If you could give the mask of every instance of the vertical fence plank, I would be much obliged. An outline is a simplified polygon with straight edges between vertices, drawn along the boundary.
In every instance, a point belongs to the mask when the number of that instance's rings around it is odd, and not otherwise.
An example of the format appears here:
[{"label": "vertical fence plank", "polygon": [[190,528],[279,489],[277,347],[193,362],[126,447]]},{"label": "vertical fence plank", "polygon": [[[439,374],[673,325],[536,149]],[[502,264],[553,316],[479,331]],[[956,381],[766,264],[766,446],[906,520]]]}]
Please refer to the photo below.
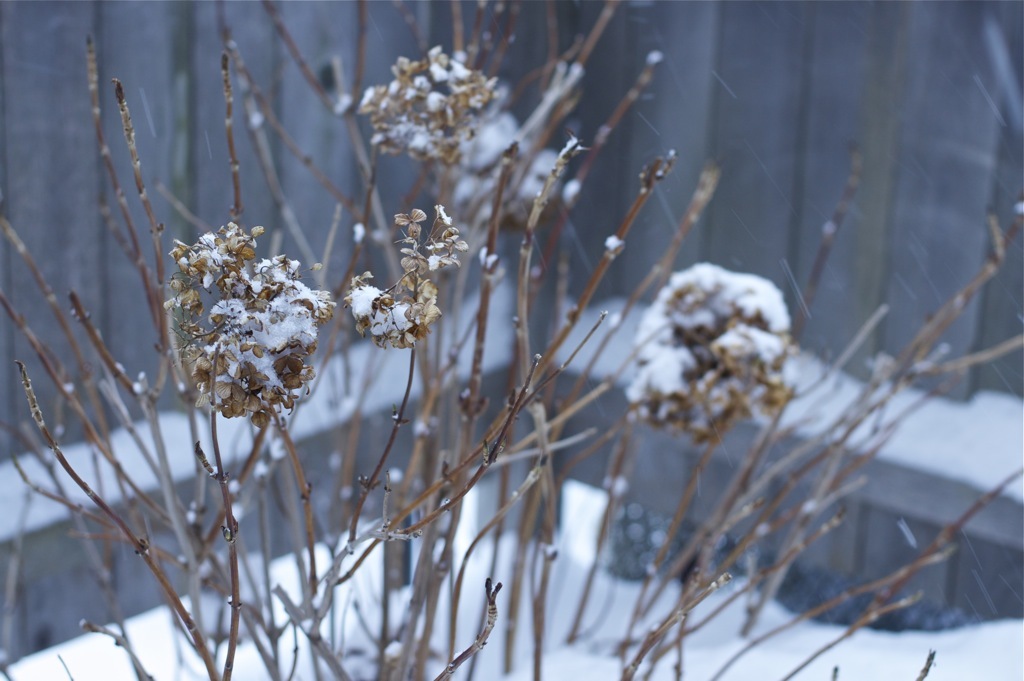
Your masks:
[{"label": "vertical fence plank", "polygon": [[[170,235],[163,235],[161,253],[154,253],[150,224],[135,186],[131,161],[111,81],[113,77],[121,81],[131,113],[146,191],[159,223],[169,223],[174,213],[157,190],[157,184],[171,185],[175,174],[172,163],[175,149],[186,141],[176,126],[176,119],[188,101],[175,92],[174,40],[176,33],[172,28],[189,8],[184,4],[171,3],[150,6],[136,3],[98,3],[99,16],[96,46],[100,68],[99,89],[104,132],[122,188],[125,192],[146,262],[152,267],[159,256],[167,267],[166,251],[170,249]],[[103,245],[103,282],[106,307],[94,315],[114,356],[123,364],[131,377],[144,370],[151,376],[156,368],[154,345],[158,340],[137,270],[109,235],[105,234]],[[108,203],[122,232],[125,227],[108,179],[103,177]],[[84,84],[75,90],[76,97],[88,97]],[[79,124],[88,128],[88,121],[82,119]]]},{"label": "vertical fence plank", "polygon": [[[603,253],[605,238],[615,232],[639,188],[637,177],[641,167],[631,167],[635,161],[631,114],[610,135],[582,190],[581,198],[562,234],[562,245],[572,256],[570,290],[579,294]],[[648,8],[635,8],[625,4],[617,8],[615,20],[609,23],[586,64],[581,84],[587,100],[573,112],[570,123],[576,125],[585,145],[595,139],[606,120],[630,86],[643,61],[637,41],[637,31],[631,21],[645,16]],[[595,23],[603,7],[603,3],[584,3],[574,12],[560,12],[560,28],[569,29],[569,35],[586,35]],[[624,267],[622,261],[612,266],[598,295],[611,295],[610,287],[620,291]],[[554,137],[548,146],[560,145],[564,138]],[[578,159],[569,169],[570,174],[581,164]],[[639,234],[638,224],[630,235]],[[531,60],[540,61],[536,52]],[[549,263],[547,267],[554,268],[556,263]]]},{"label": "vertical fence plank", "polygon": [[[866,60],[862,96],[858,104],[858,138],[863,160],[862,177],[854,209],[850,215],[845,234],[853,252],[848,273],[854,293],[852,309],[844,311],[856,320],[866,320],[885,300],[885,264],[888,258],[889,241],[887,237],[897,163],[893,150],[897,147],[901,121],[901,104],[898,95],[903,89],[909,67],[904,43],[909,5],[898,3],[878,3],[870,6],[866,24]],[[878,350],[879,334],[875,333],[847,367],[860,376],[866,374],[865,361]],[[841,347],[832,347],[833,352],[841,351]]]},{"label": "vertical fence plank", "polygon": [[[102,303],[102,290],[91,284],[99,278],[102,233],[95,207],[99,184],[91,126],[83,56],[86,36],[95,30],[93,3],[5,3],[0,8],[4,120],[0,131],[7,169],[4,188],[4,213],[32,253],[54,292],[61,310],[67,310],[66,293],[74,287],[93,308]],[[80,438],[80,430],[73,427],[61,432],[63,420],[56,406],[56,390],[24,338],[5,315],[0,312],[4,369],[0,369],[1,391],[9,397],[0,404],[3,420],[14,425],[32,422],[12,362],[15,358],[27,362],[48,423],[64,440]],[[78,368],[46,302],[20,257],[7,251],[2,284],[7,295],[43,341],[49,343],[71,374],[61,379],[69,382],[77,380]],[[32,612],[30,603],[3,603],[4,608],[14,608],[14,656],[25,647]],[[3,569],[10,567],[4,550]],[[10,453],[5,447],[0,456],[5,460]],[[46,629],[32,632],[46,637]],[[22,442],[14,442],[20,453]]]},{"label": "vertical fence plank", "polygon": [[[631,27],[636,31],[636,45],[625,76],[632,78],[643,67],[646,56],[653,50],[661,51],[663,58],[647,91],[635,105],[624,125],[629,128],[631,147],[623,173],[636,187],[635,176],[645,162],[674,148],[679,155],[675,170],[658,188],[629,243],[619,259],[618,282],[622,291],[629,291],[647,274],[651,265],[672,237],[688,205],[708,152],[712,94],[718,85],[712,75],[718,47],[720,6],[710,3],[653,3],[633,12]],[[680,263],[692,264],[700,258],[701,244],[708,239],[706,219],[692,230],[679,256]]]},{"label": "vertical fence plank", "polygon": [[[215,229],[227,223],[234,198],[230,163],[225,130],[225,105],[221,64],[221,56],[225,48],[220,32],[220,11],[248,69],[263,93],[272,103],[278,86],[275,76],[282,50],[271,23],[261,7],[248,3],[197,3],[195,7],[195,40],[192,50],[191,80],[193,123],[190,127],[195,213]],[[232,66],[231,74],[234,97],[233,133],[240,169],[241,196],[243,205],[241,221],[247,227],[264,224],[270,228],[277,213],[248,131],[251,121],[246,114],[239,80]],[[278,153],[279,143],[268,123],[262,122],[272,154]],[[190,240],[196,237],[194,229],[189,229]]]},{"label": "vertical fence plank", "polygon": [[[799,216],[791,246],[791,268],[802,291],[808,282],[826,223],[830,221],[848,178],[850,143],[860,143],[859,103],[864,95],[869,43],[868,27],[871,9],[863,3],[828,3],[811,6],[809,13],[813,20],[811,42],[805,65],[805,79],[802,112],[799,120],[800,170],[796,200]],[[857,253],[855,233],[863,226],[855,204],[838,234],[818,287],[801,342],[804,348],[827,355],[838,351],[852,338],[864,320],[858,301],[859,292],[855,286]],[[793,313],[798,315],[800,302],[793,294]]]},{"label": "vertical fence plank", "polygon": [[[983,23],[992,6],[980,3],[950,5],[934,4],[910,6],[907,41],[908,76],[902,96],[902,127],[895,153],[899,160],[888,238],[890,243],[886,295],[891,308],[884,330],[884,349],[890,353],[897,353],[912,337],[926,317],[969,280],[979,268],[987,248],[986,207],[991,198],[991,176],[994,171],[998,121],[983,91],[992,88],[992,69],[985,56]],[[943,337],[956,355],[971,348],[980,308],[975,301]]]},{"label": "vertical fence plank", "polygon": [[[326,110],[289,55],[285,55],[281,76],[279,107],[282,123],[298,144],[333,182],[361,205],[361,192],[353,193],[361,184],[355,172],[354,157],[343,120]],[[337,55],[342,57],[344,69],[350,74],[355,63],[349,52],[357,37],[357,7],[355,3],[285,3],[280,6],[281,16],[300,49],[307,64],[331,96],[336,100],[337,90],[330,86],[333,81],[331,58]],[[285,194],[317,261],[321,260],[336,202],[312,177],[307,169],[291,155],[281,157],[281,179]],[[345,211],[342,225],[349,228],[339,232],[330,271],[339,277],[346,264],[353,218]],[[301,259],[306,267],[312,265],[297,247],[290,235],[285,241],[288,257]],[[354,106],[358,106],[361,93],[353,93]],[[399,21],[390,22],[395,29],[405,29]],[[351,77],[346,75],[346,88],[352,88]]]},{"label": "vertical fence plank", "polygon": [[986,619],[1006,617],[1019,618],[1024,614],[1024,575],[1022,569],[1024,554],[1013,549],[961,533],[958,542],[958,552],[950,559],[956,562],[956,573],[954,583],[955,605],[968,613]]},{"label": "vertical fence plank", "polygon": [[[0,382],[0,422],[10,426],[14,425],[13,399],[16,385],[13,360],[14,326],[2,311],[0,311]],[[0,133],[0,214],[7,216],[6,198],[9,193],[7,169],[11,159],[7,152],[6,135]],[[7,239],[0,237],[0,290],[10,291],[13,283],[12,273],[13,257]],[[8,43],[7,34],[9,5],[0,5],[0,74],[6,75],[5,63],[13,57],[5,48]],[[6,78],[0,78],[0,131],[6,130],[6,101],[9,96],[6,86]],[[6,460],[9,451],[15,440],[6,430],[0,428],[0,462]]]},{"label": "vertical fence plank", "polygon": [[[1022,130],[1021,67],[1024,62],[1024,41],[1021,31],[1006,28],[1022,26],[1024,10],[1019,3],[999,4],[999,14],[986,15],[984,28],[989,61],[993,64],[994,85],[989,93],[998,107],[1005,125],[1000,126],[998,166],[992,180],[991,207],[1004,226],[1009,225],[1015,217],[1014,208],[1024,187],[1024,134]],[[1024,240],[1019,236],[1008,249],[1003,269],[986,288],[975,350],[982,350],[1021,333],[1024,320],[1024,303],[1021,298],[1024,287]],[[1024,351],[1019,351],[975,370],[971,389],[1008,391],[1020,395],[1024,392]]]},{"label": "vertical fence plank", "polygon": [[808,27],[807,7],[799,4],[748,3],[723,5],[715,88],[712,138],[714,155],[721,160],[723,175],[710,211],[709,240],[704,247],[707,259],[727,268],[750,272],[770,278],[791,294],[781,262],[788,259],[790,227],[797,216],[794,191],[798,169],[796,121],[799,117]]},{"label": "vertical fence plank", "polygon": [[[68,290],[79,290],[86,305],[96,310],[102,306],[102,289],[94,285],[101,265],[102,226],[95,208],[99,181],[94,138],[89,123],[91,112],[85,84],[84,51],[86,36],[94,31],[95,5],[39,2],[4,4],[3,81],[6,95],[4,136],[8,163],[19,170],[7,176],[6,214],[33,255],[53,289],[59,305],[65,311]],[[20,260],[11,256],[9,296],[41,338],[53,345],[54,352],[71,374],[60,380],[73,381],[78,373],[74,358],[37,286]],[[59,433],[63,420],[55,406],[56,391],[27,344],[18,333],[13,344],[15,358],[25,360],[34,379],[45,416]],[[28,411],[17,384],[4,387],[12,393],[13,407],[4,420],[20,421],[28,419]],[[65,437],[76,437],[77,431],[69,430]]]}]

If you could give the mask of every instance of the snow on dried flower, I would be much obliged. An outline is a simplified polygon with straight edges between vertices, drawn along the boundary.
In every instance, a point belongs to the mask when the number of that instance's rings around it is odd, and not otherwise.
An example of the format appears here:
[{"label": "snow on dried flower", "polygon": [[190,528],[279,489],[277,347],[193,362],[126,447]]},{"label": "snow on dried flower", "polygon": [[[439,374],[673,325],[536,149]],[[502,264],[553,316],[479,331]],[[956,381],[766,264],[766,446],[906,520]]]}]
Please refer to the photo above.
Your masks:
[{"label": "snow on dried flower", "polygon": [[360,113],[369,114],[375,132],[371,141],[389,154],[407,153],[418,160],[436,159],[446,164],[456,164],[460,157],[460,145],[475,134],[477,114],[495,97],[496,78],[486,78],[482,72],[468,68],[461,62],[448,56],[439,46],[431,49],[425,59],[414,61],[401,56],[392,68],[395,79],[388,85],[370,86],[364,93],[359,108]]},{"label": "snow on dried flower", "polygon": [[441,204],[435,207],[436,216],[429,233],[421,244],[422,224],[427,217],[424,211],[416,208],[407,214],[397,214],[394,219],[396,226],[405,228],[405,237],[399,240],[402,266],[404,273],[399,282],[384,291],[368,283],[372,276],[369,271],[353,278],[344,303],[350,307],[359,333],[365,336],[368,330],[374,343],[381,347],[410,348],[428,335],[431,325],[441,317],[441,312],[436,303],[438,287],[424,275],[451,266],[459,267],[458,253],[468,251],[468,244],[460,238],[460,232]]},{"label": "snow on dried flower", "polygon": [[[203,234],[192,246],[176,241],[171,253],[180,271],[169,284],[175,294],[164,306],[181,311],[180,331],[187,341],[185,356],[192,366],[192,375],[203,402],[213,401],[215,409],[227,418],[248,415],[254,424],[261,427],[269,422],[273,410],[293,408],[296,392],[314,378],[314,368],[305,361],[316,349],[318,327],[332,317],[335,304],[326,291],[312,290],[300,281],[300,263],[280,255],[254,263],[256,240],[264,231],[262,227],[254,227],[249,235],[233,222],[214,233]],[[204,317],[203,291],[215,297],[208,315]]]},{"label": "snow on dried flower", "polygon": [[690,433],[697,442],[717,438],[741,419],[750,417],[755,411],[764,414],[776,413],[793,394],[782,378],[782,366],[791,349],[789,334],[790,320],[781,292],[769,281],[755,275],[732,272],[711,264],[701,263],[673,275],[642,318],[636,334],[639,371],[625,393],[643,419],[655,426],[667,426]]}]

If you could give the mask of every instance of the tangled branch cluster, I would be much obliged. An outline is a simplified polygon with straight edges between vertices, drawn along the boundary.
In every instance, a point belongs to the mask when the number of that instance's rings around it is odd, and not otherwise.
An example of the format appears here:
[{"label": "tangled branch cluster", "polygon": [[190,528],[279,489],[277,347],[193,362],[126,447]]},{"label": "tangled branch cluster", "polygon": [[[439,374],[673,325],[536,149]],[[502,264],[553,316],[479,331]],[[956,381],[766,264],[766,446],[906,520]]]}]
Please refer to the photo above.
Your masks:
[{"label": "tangled branch cluster", "polygon": [[370,141],[389,154],[407,153],[418,160],[438,160],[449,165],[459,162],[461,144],[474,136],[476,115],[495,97],[496,78],[487,78],[482,72],[468,68],[461,62],[448,56],[439,46],[431,49],[425,59],[413,61],[401,56],[392,68],[395,79],[388,85],[371,86],[365,91],[359,107],[359,113],[369,114],[375,133]]},{"label": "tangled branch cluster", "polygon": [[[258,428],[268,424],[272,410],[294,407],[295,393],[314,378],[314,368],[304,361],[316,350],[318,326],[332,318],[334,305],[326,291],[312,290],[299,280],[299,262],[281,255],[251,263],[255,258],[255,239],[263,233],[263,227],[253,227],[251,235],[232,222],[215,234],[206,233],[192,246],[176,241],[171,253],[180,271],[169,284],[176,295],[165,304],[170,309],[181,309],[180,331],[188,341],[186,356],[202,401],[214,401],[214,408],[227,418],[248,415]],[[217,297],[205,318],[201,289]]]},{"label": "tangled branch cluster", "polygon": [[764,414],[776,413],[793,394],[782,378],[782,367],[790,349],[790,320],[781,292],[769,281],[751,274],[738,274],[704,262],[673,275],[644,315],[637,330],[639,372],[625,393],[645,421],[657,426],[667,426],[690,432],[697,442],[716,438],[739,420],[750,417],[755,410]]},{"label": "tangled branch cluster", "polygon": [[400,240],[404,274],[399,282],[384,291],[367,283],[372,277],[370,271],[353,278],[345,302],[351,309],[356,322],[356,329],[364,336],[369,330],[373,342],[380,347],[410,348],[428,335],[431,325],[442,316],[436,304],[438,287],[424,275],[453,265],[459,267],[458,253],[467,251],[468,247],[442,205],[437,205],[435,218],[430,232],[421,246],[420,240],[422,229],[420,223],[426,220],[426,214],[420,209],[395,216],[395,224],[406,229],[406,236]]}]

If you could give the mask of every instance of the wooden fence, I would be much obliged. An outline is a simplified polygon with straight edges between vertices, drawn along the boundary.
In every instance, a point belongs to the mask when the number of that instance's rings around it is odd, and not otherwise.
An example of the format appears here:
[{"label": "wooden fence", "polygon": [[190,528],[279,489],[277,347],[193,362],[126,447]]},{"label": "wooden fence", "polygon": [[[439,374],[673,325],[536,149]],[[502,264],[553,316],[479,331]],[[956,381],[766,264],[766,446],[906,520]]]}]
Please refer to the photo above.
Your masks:
[{"label": "wooden fence", "polygon": [[[805,346],[835,354],[883,301],[892,309],[866,350],[896,352],[922,320],[976,271],[988,253],[985,212],[991,206],[1006,224],[1022,186],[1022,6],[1018,3],[748,3],[626,2],[619,7],[588,67],[578,111],[570,122],[584,140],[592,139],[653,49],[665,55],[646,94],[616,131],[573,216],[563,244],[574,253],[573,271],[582,272],[599,258],[605,237],[624,213],[643,163],[672,147],[681,160],[641,219],[601,295],[619,294],[639,280],[679,219],[705,159],[716,159],[724,170],[719,192],[681,256],[680,266],[702,259],[769,277],[783,287],[796,310],[795,283],[806,282],[822,228],[840,194],[848,172],[848,144],[856,141],[863,153],[862,186],[838,238],[805,334]],[[121,79],[132,108],[144,173],[159,216],[173,236],[193,230],[157,191],[161,185],[209,225],[225,223],[231,198],[220,69],[219,13],[296,144],[342,187],[352,187],[355,171],[343,124],[324,110],[296,69],[264,8],[254,3],[151,3],[35,2],[0,4],[0,186],[5,214],[36,257],[60,301],[69,289],[78,291],[113,349],[131,373],[145,369],[152,343],[136,275],[115,246],[98,208],[100,198],[116,206],[97,153],[85,75],[85,36],[93,35],[99,56],[103,129],[124,187],[133,185],[109,78]],[[987,347],[1021,332],[1024,252],[1016,241],[1003,271],[946,336],[954,353]],[[335,54],[352,73],[359,23],[356,3],[283,3],[280,14],[315,71],[324,72]],[[601,3],[522,3],[504,76],[520,76],[537,63],[552,25],[563,49],[595,22]],[[266,135],[284,195],[315,249],[322,249],[336,203],[272,133]],[[368,3],[366,84],[384,81],[394,57],[419,49],[396,4]],[[37,333],[62,350],[59,331],[23,264],[6,241],[0,239],[0,286]],[[246,222],[279,228],[283,221],[246,136],[245,115],[236,115]],[[32,353],[5,315],[0,322],[0,418],[10,425],[28,418],[12,363]],[[1018,353],[972,374],[960,396],[981,388],[1022,392],[1022,354]],[[446,42],[451,32],[450,3],[410,3],[406,10],[427,43]],[[389,160],[381,170],[387,210],[400,208],[397,177],[408,177],[408,169]],[[128,196],[137,225],[148,224],[136,198]],[[334,253],[336,263],[347,259],[347,235]],[[468,2],[461,13],[468,25],[477,7]]]},{"label": "wooden fence", "polygon": [[[795,283],[807,280],[822,226],[831,214],[848,173],[848,144],[858,142],[864,161],[862,187],[839,236],[805,335],[805,345],[825,353],[837,352],[881,302],[892,310],[867,350],[896,352],[926,315],[976,271],[988,251],[984,214],[990,206],[1007,222],[1022,186],[1021,78],[1023,9],[1019,3],[751,3],[623,2],[591,59],[574,125],[584,140],[592,139],[653,49],[666,57],[648,91],[611,138],[603,163],[587,185],[565,238],[579,273],[599,258],[604,238],[624,212],[642,164],[670,148],[678,149],[681,162],[648,208],[602,294],[617,294],[638,280],[682,214],[702,163],[712,157],[724,168],[720,190],[681,257],[681,265],[704,259],[770,277],[783,287],[796,310]],[[300,76],[263,8],[255,3],[167,3],[35,2],[0,4],[0,146],[3,211],[19,231],[60,298],[75,288],[128,369],[142,370],[154,338],[145,323],[135,274],[113,244],[97,207],[99,196],[115,206],[97,151],[85,75],[85,39],[92,34],[99,55],[103,128],[123,185],[133,185],[109,78],[121,79],[132,108],[144,173],[158,212],[173,235],[192,230],[156,190],[161,184],[197,216],[215,226],[226,222],[231,193],[223,120],[218,15],[221,11],[243,56],[299,147],[342,187],[353,187],[353,160],[341,121],[327,113]],[[954,353],[988,346],[1021,332],[1022,250],[1018,239],[1003,272],[946,335]],[[359,27],[356,3],[283,3],[280,14],[315,71],[324,71],[335,54],[351,74]],[[504,76],[520,76],[537,63],[554,17],[561,49],[594,23],[601,3],[523,3]],[[272,133],[267,134],[282,189],[314,249],[321,249],[336,204]],[[417,43],[394,3],[368,3],[366,84],[383,81],[396,55],[416,53]],[[7,243],[0,241],[0,285],[41,337],[60,339],[55,325],[26,270]],[[237,114],[246,222],[275,228],[283,223],[246,136],[244,114]],[[0,327],[0,420],[10,423],[27,418],[11,360],[32,355],[5,315]],[[1021,392],[1023,356],[1019,353],[972,374],[960,395],[982,388]],[[450,3],[412,3],[406,8],[426,42],[446,42],[451,32]],[[386,162],[381,182],[387,191],[408,169]],[[137,223],[147,225],[137,199],[128,197]],[[468,3],[462,15],[468,26],[477,5]],[[347,258],[344,241],[334,258]]]}]

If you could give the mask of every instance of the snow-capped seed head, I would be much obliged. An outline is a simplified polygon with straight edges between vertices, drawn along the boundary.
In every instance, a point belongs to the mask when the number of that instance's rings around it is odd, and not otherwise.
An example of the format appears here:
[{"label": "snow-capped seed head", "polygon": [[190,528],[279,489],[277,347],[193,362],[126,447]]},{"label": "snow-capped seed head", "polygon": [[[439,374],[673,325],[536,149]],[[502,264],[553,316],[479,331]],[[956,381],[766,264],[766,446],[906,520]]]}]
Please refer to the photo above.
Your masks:
[{"label": "snow-capped seed head", "polygon": [[381,347],[410,348],[429,333],[430,327],[442,315],[436,304],[437,288],[428,280],[422,280],[416,290],[397,299],[391,294],[364,283],[369,272],[359,277],[354,277],[345,302],[352,310],[357,330],[363,335],[369,333],[374,343]]},{"label": "snow-capped seed head", "polygon": [[[305,361],[316,349],[318,327],[333,316],[334,305],[327,291],[311,290],[299,280],[299,263],[282,255],[255,262],[255,239],[265,231],[255,226],[249,234],[232,222],[217,232],[204,234],[192,246],[177,241],[170,254],[180,269],[170,285],[175,294],[168,306],[181,312],[180,332],[187,342],[184,354],[191,366],[191,374],[200,395],[200,403],[211,403],[224,417],[248,416],[258,428],[268,424],[273,412],[293,408],[297,392],[314,378],[313,368]],[[211,293],[214,299],[208,313],[200,291]]]},{"label": "snow-capped seed head", "polygon": [[654,50],[649,52],[646,58],[646,63],[653,66],[663,61],[664,57],[662,51]]},{"label": "snow-capped seed head", "polygon": [[625,393],[643,420],[655,425],[687,431],[697,442],[717,438],[737,421],[757,413],[771,414],[777,412],[793,394],[782,378],[782,366],[791,350],[789,335],[790,320],[780,291],[770,282],[757,276],[731,272],[703,262],[673,275],[641,319],[635,338],[638,345],[638,373]]},{"label": "snow-capped seed head", "polygon": [[449,165],[459,162],[462,143],[474,136],[479,113],[495,98],[496,78],[488,78],[480,71],[468,68],[462,60],[446,55],[439,46],[431,49],[425,59],[414,61],[401,56],[392,68],[395,79],[387,85],[372,86],[364,92],[358,111],[369,115],[375,132],[371,141],[385,152],[392,154],[406,153],[419,160],[437,160]]},{"label": "snow-capped seed head", "polygon": [[339,97],[334,106],[334,114],[338,116],[344,115],[353,105],[353,99],[351,95],[344,93]]},{"label": "snow-capped seed head", "polygon": [[447,214],[443,205],[437,204],[435,207],[437,214],[438,219],[445,225],[450,227],[452,224],[452,220]]},{"label": "snow-capped seed head", "polygon": [[605,251],[612,257],[614,257],[621,253],[624,248],[624,241],[614,234],[605,239]]},{"label": "snow-capped seed head", "polygon": [[581,142],[575,135],[570,132],[568,135],[569,138],[558,155],[560,161],[567,161],[584,149],[583,148]]}]

